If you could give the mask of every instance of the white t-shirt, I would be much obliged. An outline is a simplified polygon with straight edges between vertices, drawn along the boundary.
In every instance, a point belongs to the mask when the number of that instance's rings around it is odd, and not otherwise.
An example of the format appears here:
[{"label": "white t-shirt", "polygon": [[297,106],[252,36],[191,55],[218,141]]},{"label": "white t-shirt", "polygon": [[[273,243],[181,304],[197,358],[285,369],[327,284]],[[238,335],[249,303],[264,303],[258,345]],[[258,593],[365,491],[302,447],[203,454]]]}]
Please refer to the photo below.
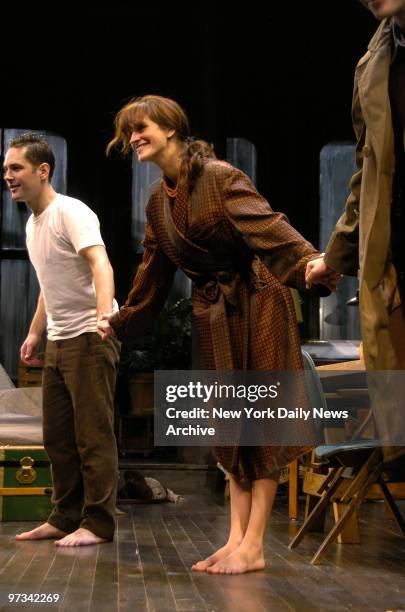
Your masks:
[{"label": "white t-shirt", "polygon": [[[27,246],[31,262],[35,268],[44,299],[47,316],[48,339],[57,340],[75,337],[83,333],[96,331],[96,297],[92,274],[88,262],[78,253],[81,249],[96,245],[103,245],[98,218],[92,210],[81,201],[58,193],[55,198],[41,214],[36,217],[32,214],[28,220],[26,227]],[[115,300],[111,310],[116,310],[118,307]]]}]

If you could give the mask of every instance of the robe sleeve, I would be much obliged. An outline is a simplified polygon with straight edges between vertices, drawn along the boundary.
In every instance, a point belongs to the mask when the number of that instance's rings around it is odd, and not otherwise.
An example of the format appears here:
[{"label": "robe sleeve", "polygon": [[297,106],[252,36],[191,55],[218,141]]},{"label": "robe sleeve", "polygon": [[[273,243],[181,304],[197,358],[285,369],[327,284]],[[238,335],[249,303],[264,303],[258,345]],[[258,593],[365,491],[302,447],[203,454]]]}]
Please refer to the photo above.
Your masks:
[{"label": "robe sleeve", "polygon": [[135,276],[132,287],[125,303],[118,313],[110,320],[110,324],[120,340],[144,335],[164,305],[170,289],[176,269],[175,265],[162,250],[156,240],[151,226],[148,222],[145,227],[145,238],[142,243],[145,250],[142,259]]},{"label": "robe sleeve", "polygon": [[247,176],[238,170],[233,169],[232,173],[225,181],[223,193],[224,210],[234,230],[245,242],[248,246],[258,254],[272,274],[278,278],[283,284],[300,289],[305,289],[305,270],[307,262],[319,256],[319,252],[290,225],[286,216],[279,212],[274,212],[264,197],[259,194]]}]

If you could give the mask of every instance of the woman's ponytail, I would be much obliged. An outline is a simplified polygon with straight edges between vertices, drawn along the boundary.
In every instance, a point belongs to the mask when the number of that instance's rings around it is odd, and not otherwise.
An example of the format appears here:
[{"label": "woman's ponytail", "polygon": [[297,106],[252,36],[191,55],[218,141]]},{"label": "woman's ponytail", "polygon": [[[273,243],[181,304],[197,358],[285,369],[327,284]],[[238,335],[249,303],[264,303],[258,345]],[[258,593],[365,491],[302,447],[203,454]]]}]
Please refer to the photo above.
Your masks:
[{"label": "woman's ponytail", "polygon": [[189,184],[189,193],[193,190],[196,181],[202,174],[205,163],[207,159],[215,159],[216,157],[213,145],[203,140],[195,139],[192,137],[185,137],[185,143],[186,145],[183,156],[183,162],[182,169],[185,174]]}]

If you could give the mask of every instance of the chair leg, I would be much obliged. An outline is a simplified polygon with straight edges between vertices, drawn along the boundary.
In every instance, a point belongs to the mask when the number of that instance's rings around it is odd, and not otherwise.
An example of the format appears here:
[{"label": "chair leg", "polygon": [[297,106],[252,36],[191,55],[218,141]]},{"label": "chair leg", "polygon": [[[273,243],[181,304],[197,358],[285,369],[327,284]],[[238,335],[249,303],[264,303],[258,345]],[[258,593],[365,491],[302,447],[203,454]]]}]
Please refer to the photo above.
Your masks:
[{"label": "chair leg", "polygon": [[318,549],[311,561],[311,564],[318,564],[320,559],[330,547],[358,507],[360,506],[369,487],[376,482],[380,475],[382,470],[382,465],[380,464],[374,468],[360,487],[355,493],[345,512],[331,530]]},{"label": "chair leg", "polygon": [[[326,505],[318,514],[307,530],[307,533],[312,532],[321,533],[325,533],[325,525],[327,510]],[[322,484],[319,488],[317,492],[320,497],[324,491],[327,491],[336,473],[336,469],[331,469]],[[318,498],[307,494],[306,506],[305,511],[305,521],[307,519],[315,507],[318,502]]]},{"label": "chair leg", "polygon": [[405,535],[405,522],[395,502],[393,497],[386,484],[382,478],[380,478],[378,483],[382,491],[385,501],[389,507],[403,535]]},{"label": "chair leg", "polygon": [[296,547],[317,520],[322,511],[326,508],[332,495],[337,489],[341,481],[341,476],[345,468],[341,467],[335,469],[333,473],[333,478],[329,487],[323,494],[304,523],[299,530],[289,546],[290,550]]},{"label": "chair leg", "polygon": [[337,468],[333,468],[329,473],[317,491],[318,494],[320,495],[329,488],[330,484],[334,478],[335,477],[336,469],[339,469]]},{"label": "chair leg", "polygon": [[[345,543],[356,544],[360,543],[360,537],[358,523],[358,517],[356,511],[350,518],[337,537],[337,543]],[[348,505],[347,503],[333,502],[333,511],[335,522],[337,522],[346,510]]]},{"label": "chair leg", "polygon": [[[324,508],[320,515],[318,515],[317,519],[307,531],[308,532],[324,533],[325,529],[325,525],[327,508]],[[318,502],[320,498],[309,494],[307,494],[306,499],[305,509],[304,522],[305,522]]]},{"label": "chair leg", "polygon": [[299,475],[298,466],[298,461],[297,459],[289,464],[289,518],[294,520],[298,520],[298,479]]},{"label": "chair leg", "polygon": [[380,461],[381,455],[381,448],[377,447],[371,454],[367,460],[361,468],[346,490],[342,496],[340,500],[343,503],[349,501],[367,478],[376,463]]}]

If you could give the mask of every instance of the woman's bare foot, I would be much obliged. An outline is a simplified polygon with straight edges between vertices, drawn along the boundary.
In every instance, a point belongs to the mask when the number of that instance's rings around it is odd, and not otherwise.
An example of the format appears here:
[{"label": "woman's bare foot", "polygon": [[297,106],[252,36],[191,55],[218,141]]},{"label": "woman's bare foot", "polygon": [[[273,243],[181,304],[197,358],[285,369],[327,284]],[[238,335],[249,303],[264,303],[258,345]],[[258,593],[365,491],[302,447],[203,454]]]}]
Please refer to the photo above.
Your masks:
[{"label": "woman's bare foot", "polygon": [[230,555],[207,568],[207,573],[218,574],[238,574],[265,569],[265,564],[263,548],[255,549],[241,545],[240,547],[233,551]]},{"label": "woman's bare foot", "polygon": [[99,537],[89,530],[84,528],[80,528],[72,533],[67,535],[61,539],[56,541],[55,544],[56,546],[67,547],[82,546],[98,544],[103,543],[108,541],[100,537]]},{"label": "woman's bare foot", "polygon": [[45,523],[30,531],[15,535],[16,540],[36,540],[49,539],[62,538],[68,534],[48,523]]},{"label": "woman's bare foot", "polygon": [[214,553],[210,556],[205,559],[194,564],[191,569],[194,571],[206,571],[208,567],[212,566],[223,559],[227,557],[241,545],[237,542],[233,543],[229,542]]}]

